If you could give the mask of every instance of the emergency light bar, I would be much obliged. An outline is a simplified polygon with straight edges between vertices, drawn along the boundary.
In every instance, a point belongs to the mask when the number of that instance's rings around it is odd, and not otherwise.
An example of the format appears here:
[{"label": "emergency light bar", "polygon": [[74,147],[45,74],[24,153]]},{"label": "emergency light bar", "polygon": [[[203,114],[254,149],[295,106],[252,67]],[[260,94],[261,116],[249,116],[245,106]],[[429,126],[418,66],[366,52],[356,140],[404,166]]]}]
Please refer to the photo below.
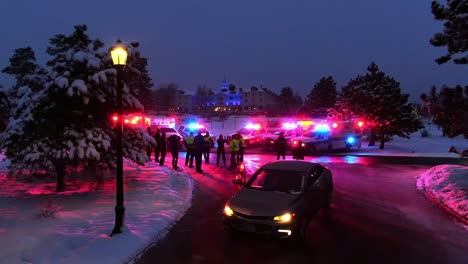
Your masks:
[{"label": "emergency light bar", "polygon": [[299,126],[298,125],[294,123],[286,122],[287,123],[283,123],[282,126],[284,129],[295,129]]},{"label": "emergency light bar", "polygon": [[314,127],[314,131],[317,132],[329,132],[330,130],[330,126],[329,128],[328,124],[318,124]]},{"label": "emergency light bar", "polygon": [[188,125],[188,128],[192,130],[203,128],[204,128],[204,126],[200,124],[196,123],[192,123]]},{"label": "emergency light bar", "polygon": [[261,126],[260,124],[255,124],[249,123],[244,127],[247,129],[253,129],[258,130],[262,127]]}]

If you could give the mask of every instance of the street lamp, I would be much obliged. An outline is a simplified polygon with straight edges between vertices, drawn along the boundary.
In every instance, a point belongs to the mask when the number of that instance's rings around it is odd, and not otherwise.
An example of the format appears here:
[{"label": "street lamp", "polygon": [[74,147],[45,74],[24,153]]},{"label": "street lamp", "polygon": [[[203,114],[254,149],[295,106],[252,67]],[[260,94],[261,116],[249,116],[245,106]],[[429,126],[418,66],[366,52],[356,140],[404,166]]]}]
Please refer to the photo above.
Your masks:
[{"label": "street lamp", "polygon": [[122,73],[125,66],[126,65],[127,55],[128,54],[124,46],[122,46],[120,41],[117,41],[117,43],[110,51],[114,67],[116,68],[117,72],[117,111],[119,117],[117,125],[117,159],[116,166],[117,164],[116,173],[116,195],[115,218],[115,225],[111,235],[121,233],[124,220],[125,211],[124,202],[123,179],[123,151],[122,147],[123,135],[123,127],[122,94]]}]

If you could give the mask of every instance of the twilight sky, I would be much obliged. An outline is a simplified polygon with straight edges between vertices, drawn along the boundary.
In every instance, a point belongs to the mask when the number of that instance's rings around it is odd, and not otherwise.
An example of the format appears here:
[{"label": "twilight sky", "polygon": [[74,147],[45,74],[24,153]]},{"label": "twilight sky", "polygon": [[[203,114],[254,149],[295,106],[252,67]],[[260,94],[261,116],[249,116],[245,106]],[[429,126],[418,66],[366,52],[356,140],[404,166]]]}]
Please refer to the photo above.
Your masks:
[{"label": "twilight sky", "polygon": [[[443,85],[468,84],[467,66],[451,64],[438,66],[433,60],[444,53],[445,49],[431,46],[428,41],[434,33],[442,30],[442,23],[434,20],[430,11],[430,0],[399,0],[387,1],[365,0],[327,0],[323,1],[297,0],[138,0],[131,1],[110,0],[0,0],[0,68],[4,69],[15,48],[30,46],[34,49],[41,65],[46,61],[45,51],[49,39],[58,33],[70,34],[75,24],[87,24],[90,37],[100,39],[110,45],[119,38],[126,42],[140,41],[144,57],[148,58],[150,75],[156,86],[162,83],[175,82],[181,89],[192,90],[201,83],[217,91],[225,75],[228,82],[233,83],[238,87],[263,86],[278,92],[282,87],[290,86],[304,96],[308,94],[316,82],[322,77],[330,75],[334,77],[339,88],[358,74],[365,74],[367,66],[373,61],[385,72],[400,81],[403,92],[411,94],[413,101],[418,101],[419,93],[428,91],[431,85]],[[7,86],[12,84],[14,80],[0,73],[0,84]]]}]

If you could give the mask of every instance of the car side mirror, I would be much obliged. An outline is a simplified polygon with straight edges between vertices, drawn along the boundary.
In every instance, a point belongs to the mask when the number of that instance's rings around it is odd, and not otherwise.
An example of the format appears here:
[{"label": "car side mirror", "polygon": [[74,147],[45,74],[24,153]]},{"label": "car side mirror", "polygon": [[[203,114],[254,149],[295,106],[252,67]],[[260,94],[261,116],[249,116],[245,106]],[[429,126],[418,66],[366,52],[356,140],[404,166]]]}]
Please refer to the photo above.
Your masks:
[{"label": "car side mirror", "polygon": [[244,181],[243,183],[242,179],[233,179],[233,181],[232,182],[237,185],[244,185]]}]

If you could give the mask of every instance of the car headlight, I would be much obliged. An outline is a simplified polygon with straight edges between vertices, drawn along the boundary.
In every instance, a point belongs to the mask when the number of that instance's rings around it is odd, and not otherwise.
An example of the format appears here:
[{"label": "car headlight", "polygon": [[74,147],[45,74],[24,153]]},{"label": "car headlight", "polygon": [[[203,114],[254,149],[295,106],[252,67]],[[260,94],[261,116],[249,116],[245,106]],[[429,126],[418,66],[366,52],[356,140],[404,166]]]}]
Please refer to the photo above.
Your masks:
[{"label": "car headlight", "polygon": [[289,213],[285,213],[285,214],[279,216],[275,216],[274,219],[276,221],[282,223],[287,223],[291,221],[293,216],[293,215]]},{"label": "car headlight", "polygon": [[227,216],[232,216],[234,213],[232,209],[228,206],[226,205],[224,209],[224,214]]}]

